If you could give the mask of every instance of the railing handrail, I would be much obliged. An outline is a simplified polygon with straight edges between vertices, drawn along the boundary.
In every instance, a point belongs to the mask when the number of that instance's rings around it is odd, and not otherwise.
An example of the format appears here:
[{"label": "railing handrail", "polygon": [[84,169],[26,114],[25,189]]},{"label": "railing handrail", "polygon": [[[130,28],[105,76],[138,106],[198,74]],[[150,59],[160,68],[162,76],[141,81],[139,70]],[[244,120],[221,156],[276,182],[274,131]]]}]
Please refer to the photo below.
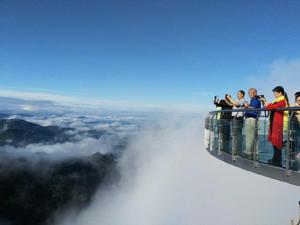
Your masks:
[{"label": "railing handrail", "polygon": [[[205,125],[205,129],[209,130],[208,137],[207,148],[212,154],[226,162],[230,163],[228,160],[231,154],[231,164],[253,171],[258,171],[261,165],[269,164],[273,166],[281,167],[280,175],[271,170],[265,171],[266,172],[261,171],[260,174],[268,174],[268,176],[291,183],[295,182],[292,177],[296,174],[300,179],[299,158],[299,142],[297,141],[300,133],[299,131],[298,120],[296,120],[296,113],[300,112],[300,107],[285,107],[283,108],[271,109],[261,108],[257,109],[251,108],[247,108],[219,110],[210,111],[206,118]],[[274,156],[268,160],[269,155],[273,150],[271,145],[266,147],[256,143],[264,143],[269,142],[270,132],[268,132],[271,122],[268,118],[271,113],[276,111],[283,112],[288,112],[289,116],[287,123],[283,123],[283,129],[278,128],[278,138],[282,136],[282,148],[279,150],[284,150],[286,154],[281,154],[282,159],[274,161]],[[252,123],[247,124],[246,112],[257,112],[251,114],[255,121],[248,121]],[[250,136],[251,141],[247,149],[247,134],[252,131],[254,135]],[[249,167],[252,160],[253,166],[254,170]],[[247,162],[242,160],[239,162],[240,159],[247,159],[251,161]],[[251,129],[247,131],[247,126],[251,126]],[[281,174],[285,170],[285,176]],[[238,112],[235,114],[230,115],[233,112]],[[297,181],[298,185],[300,186],[300,181]],[[244,167],[241,163],[246,163]],[[300,225],[300,221],[296,225]],[[261,129],[264,129],[262,134]],[[237,140],[243,140],[240,142]]]},{"label": "railing handrail", "polygon": [[225,112],[257,112],[263,112],[280,111],[300,111],[300,107],[287,107],[283,108],[272,109],[260,108],[244,108],[234,109],[218,110],[214,110],[209,112],[209,114],[213,114]]}]

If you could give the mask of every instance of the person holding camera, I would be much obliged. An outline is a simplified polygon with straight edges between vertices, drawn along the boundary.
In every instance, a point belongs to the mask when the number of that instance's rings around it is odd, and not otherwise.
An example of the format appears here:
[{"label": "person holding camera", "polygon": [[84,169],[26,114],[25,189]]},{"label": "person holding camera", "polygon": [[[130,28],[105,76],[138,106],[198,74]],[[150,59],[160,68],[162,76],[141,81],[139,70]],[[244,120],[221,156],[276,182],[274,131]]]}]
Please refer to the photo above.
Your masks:
[{"label": "person holding camera", "polygon": [[[295,95],[295,103],[291,106],[296,107],[300,107],[300,91],[298,92],[296,92]],[[296,111],[295,114],[295,116],[298,122],[300,123],[300,111]]]},{"label": "person holding camera", "polygon": [[[247,111],[245,114],[245,134],[246,144],[244,152],[243,152],[245,157],[252,160],[255,147],[256,147],[256,155],[258,155],[258,141],[256,141],[256,146],[254,145],[255,141],[255,139],[258,135],[256,127],[256,120],[259,115],[260,115],[258,111]],[[249,98],[251,99],[249,104],[247,101],[243,106],[247,109],[260,109],[261,107],[261,102],[258,98],[257,94],[257,90],[254,88],[250,88],[248,91]]]},{"label": "person holding camera", "polygon": [[[238,154],[239,151],[242,151],[243,145],[243,138],[242,134],[243,126],[244,119],[243,121],[244,113],[242,112],[232,112],[232,152],[233,150],[234,154]],[[245,103],[246,103],[245,98],[244,100],[245,93],[243,90],[239,90],[237,93],[237,100],[233,100],[230,95],[228,98],[229,102],[233,105],[233,109],[239,109],[243,108]]]},{"label": "person holding camera", "polygon": [[[222,112],[221,115],[221,117],[219,121],[220,125],[220,134],[222,137],[222,151],[229,152],[230,150],[230,122],[232,117],[231,112]],[[231,104],[229,100],[228,101],[229,96],[230,95],[226,94],[224,99],[220,100],[218,100],[215,96],[214,103],[216,106],[221,108],[221,110],[232,110],[233,105]]]},{"label": "person holding camera", "polygon": [[[271,111],[269,121],[270,119],[269,126],[268,141],[272,143],[274,152],[273,153],[273,158],[267,161],[271,165],[277,166],[281,166],[282,162],[283,135],[283,134],[285,127],[285,123],[287,126],[288,118],[288,112],[286,111]],[[289,105],[288,97],[283,87],[279,86],[277,86],[272,90],[274,94],[275,98],[275,99],[272,103],[268,103],[265,98],[262,97],[260,100],[262,101],[265,108],[269,110],[271,110],[288,107]]]}]

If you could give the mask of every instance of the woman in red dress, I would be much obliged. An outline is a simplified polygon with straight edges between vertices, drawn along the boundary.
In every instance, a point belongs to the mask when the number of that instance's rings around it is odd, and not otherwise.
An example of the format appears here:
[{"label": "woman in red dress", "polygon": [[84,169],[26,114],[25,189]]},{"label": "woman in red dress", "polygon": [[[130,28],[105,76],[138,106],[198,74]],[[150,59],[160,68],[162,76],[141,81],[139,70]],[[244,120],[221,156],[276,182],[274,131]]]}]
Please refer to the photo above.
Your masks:
[{"label": "woman in red dress", "polygon": [[[285,124],[287,121],[288,113],[285,111],[271,111],[270,114],[270,121],[268,137],[268,141],[272,143],[274,151],[273,158],[269,160],[268,161],[269,164],[277,166],[281,166],[282,160],[282,151],[281,151],[283,147],[283,133],[285,128]],[[284,90],[281,86],[280,86],[273,88],[273,94],[274,92],[275,99],[272,103],[268,103],[265,99],[262,99],[262,103],[263,102],[266,109],[271,110],[288,107],[288,99],[287,95]]]}]

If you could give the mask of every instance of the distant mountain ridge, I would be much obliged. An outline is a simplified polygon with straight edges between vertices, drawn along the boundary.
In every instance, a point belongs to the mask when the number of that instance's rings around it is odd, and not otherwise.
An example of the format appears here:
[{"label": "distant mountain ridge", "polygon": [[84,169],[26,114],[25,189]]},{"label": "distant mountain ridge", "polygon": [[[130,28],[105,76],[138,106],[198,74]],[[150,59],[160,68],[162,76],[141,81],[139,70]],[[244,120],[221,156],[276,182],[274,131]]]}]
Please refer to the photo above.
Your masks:
[{"label": "distant mountain ridge", "polygon": [[[126,148],[129,138],[124,132],[124,127],[131,126],[130,122],[103,116],[96,118],[85,116],[78,117],[68,114],[60,116],[59,112],[34,114],[18,112],[0,111],[0,221],[0,225],[47,225],[54,224],[56,216],[62,212],[70,210],[78,212],[90,204],[97,190],[115,185],[119,180],[121,175],[118,164],[118,159]],[[59,155],[60,151],[64,152],[65,149],[72,154],[65,154]],[[44,126],[40,124],[55,124],[55,126]],[[37,147],[39,151],[30,151]],[[55,144],[69,142],[65,145]],[[78,150],[83,151],[78,154]]]},{"label": "distant mountain ridge", "polygon": [[70,140],[70,137],[64,132],[69,129],[63,128],[56,126],[43,126],[33,123],[20,119],[0,119],[0,146],[8,145],[12,145],[16,147],[21,147],[25,146],[29,144],[41,143],[45,144],[62,143]]}]

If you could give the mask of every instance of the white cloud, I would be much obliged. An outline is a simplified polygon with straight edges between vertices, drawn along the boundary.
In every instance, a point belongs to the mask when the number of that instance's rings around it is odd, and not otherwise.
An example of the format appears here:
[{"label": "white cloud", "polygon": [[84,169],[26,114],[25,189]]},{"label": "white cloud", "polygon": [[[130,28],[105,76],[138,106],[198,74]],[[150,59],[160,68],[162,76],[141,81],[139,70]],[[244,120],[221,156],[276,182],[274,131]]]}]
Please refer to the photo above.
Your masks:
[{"label": "white cloud", "polygon": [[13,155],[19,156],[21,155],[25,156],[34,157],[33,153],[44,153],[47,155],[43,155],[49,159],[60,159],[72,157],[88,156],[93,154],[97,152],[104,153],[112,152],[112,147],[113,147],[112,143],[105,143],[99,139],[85,138],[80,141],[76,142],[72,142],[60,143],[51,145],[37,144],[32,144],[22,148],[18,148],[11,146],[5,146],[1,148],[1,151],[9,153]]},{"label": "white cloud", "polygon": [[28,112],[32,111],[36,111],[40,109],[39,108],[38,106],[30,105],[21,105],[21,108],[25,111],[30,111]]},{"label": "white cloud", "polygon": [[[130,135],[134,135],[139,129],[140,124],[142,124],[144,118],[132,116],[83,116],[66,116],[56,115],[46,116],[42,115],[30,116],[23,115],[17,117],[36,124],[39,124],[43,126],[57,126],[65,128],[71,128],[70,130],[66,130],[66,134],[71,135],[70,141],[63,143],[50,144],[40,143],[27,145],[26,147],[14,147],[9,145],[0,147],[0,152],[4,152],[18,156],[19,155],[31,157],[35,157],[33,153],[46,153],[46,157],[55,159],[77,156],[88,156],[96,152],[105,153],[109,152],[111,153],[115,153],[120,151],[119,147]],[[10,117],[15,118],[16,116]]]},{"label": "white cloud", "polygon": [[74,215],[70,214],[60,219],[59,225],[97,225],[101,224],[118,225],[211,225],[217,224],[228,225],[259,225],[268,224],[277,225],[288,224],[290,220],[297,215],[297,197],[300,193],[299,188],[245,171],[224,163],[212,157],[204,150],[203,139],[203,118],[188,119],[178,118],[170,121],[165,118],[161,121],[152,122],[153,126],[143,131],[132,143],[128,148],[120,164],[123,177],[122,182],[113,189],[99,192],[92,205],[82,213]]}]

